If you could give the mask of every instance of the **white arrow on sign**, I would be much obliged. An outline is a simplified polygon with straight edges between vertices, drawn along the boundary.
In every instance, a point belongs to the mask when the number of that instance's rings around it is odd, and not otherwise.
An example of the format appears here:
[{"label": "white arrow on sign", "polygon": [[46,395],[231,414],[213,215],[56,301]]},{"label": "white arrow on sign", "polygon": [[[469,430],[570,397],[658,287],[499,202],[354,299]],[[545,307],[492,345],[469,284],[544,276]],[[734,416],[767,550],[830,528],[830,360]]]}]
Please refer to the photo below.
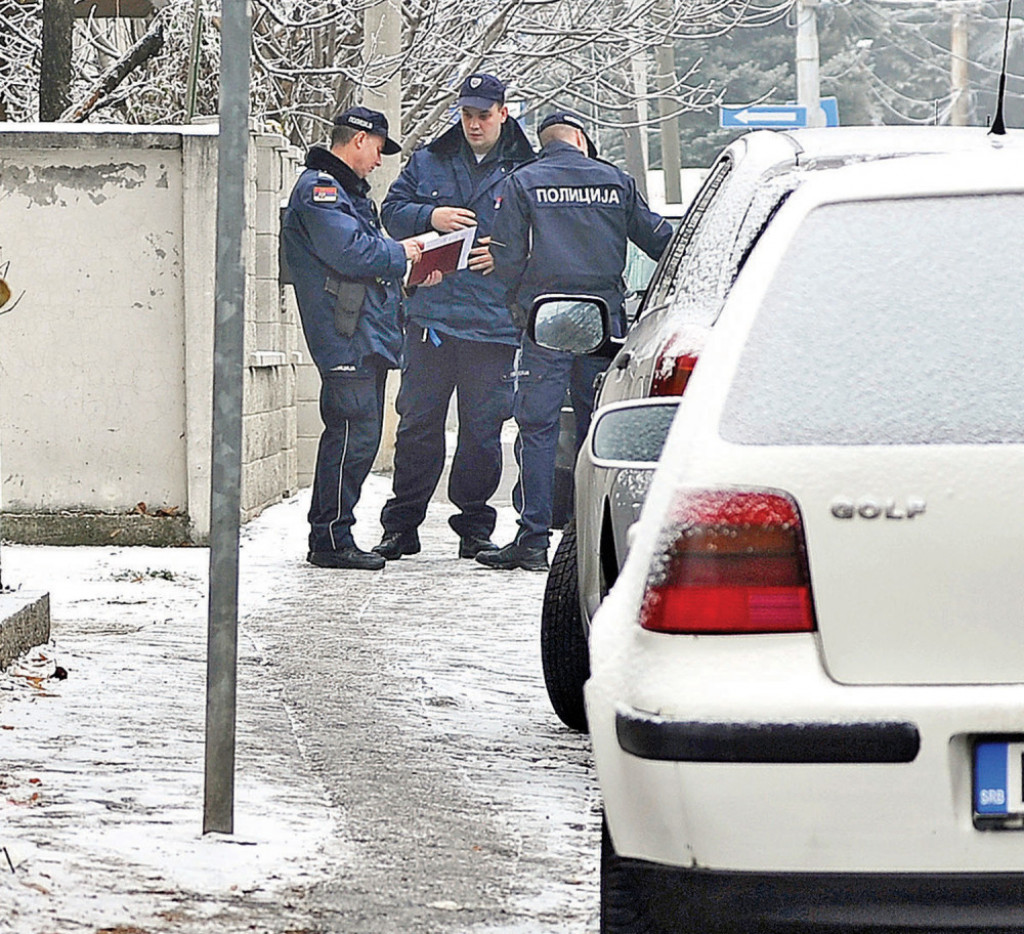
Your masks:
[{"label": "white arrow on sign", "polygon": [[761,123],[797,123],[802,115],[796,111],[762,110],[755,113],[748,109],[733,113],[733,118],[740,123],[746,124],[755,121]]}]

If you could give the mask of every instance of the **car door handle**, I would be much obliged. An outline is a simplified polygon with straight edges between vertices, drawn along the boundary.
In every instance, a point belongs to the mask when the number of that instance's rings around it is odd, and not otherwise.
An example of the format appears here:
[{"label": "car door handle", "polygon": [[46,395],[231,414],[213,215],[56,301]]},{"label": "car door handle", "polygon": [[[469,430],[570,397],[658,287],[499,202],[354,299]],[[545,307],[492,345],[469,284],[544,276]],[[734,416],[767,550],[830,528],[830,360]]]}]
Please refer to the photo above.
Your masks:
[{"label": "car door handle", "polygon": [[627,368],[631,361],[631,355],[629,352],[625,352],[620,356],[616,362],[615,368],[620,371]]}]

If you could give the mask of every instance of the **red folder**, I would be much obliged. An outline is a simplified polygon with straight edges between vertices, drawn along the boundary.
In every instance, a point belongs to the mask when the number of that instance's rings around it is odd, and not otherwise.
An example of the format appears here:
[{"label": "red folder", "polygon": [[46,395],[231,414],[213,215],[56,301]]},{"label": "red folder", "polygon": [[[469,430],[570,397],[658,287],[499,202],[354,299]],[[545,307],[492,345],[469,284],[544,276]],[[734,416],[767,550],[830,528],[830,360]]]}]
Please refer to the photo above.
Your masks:
[{"label": "red folder", "polygon": [[408,280],[408,286],[420,284],[434,269],[440,270],[443,274],[448,274],[457,270],[462,248],[462,243],[457,241],[448,243],[435,249],[424,251],[420,260],[412,266]]}]

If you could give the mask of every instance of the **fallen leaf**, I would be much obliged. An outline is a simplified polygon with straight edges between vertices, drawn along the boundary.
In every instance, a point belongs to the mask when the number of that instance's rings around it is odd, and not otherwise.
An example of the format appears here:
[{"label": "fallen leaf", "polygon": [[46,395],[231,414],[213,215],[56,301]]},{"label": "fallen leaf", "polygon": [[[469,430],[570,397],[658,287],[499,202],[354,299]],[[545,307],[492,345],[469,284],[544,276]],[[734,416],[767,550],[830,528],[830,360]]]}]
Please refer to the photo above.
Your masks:
[{"label": "fallen leaf", "polygon": [[40,797],[39,792],[34,793],[26,799],[22,800],[18,800],[13,798],[8,798],[7,803],[15,806],[24,807],[29,807],[36,803]]}]

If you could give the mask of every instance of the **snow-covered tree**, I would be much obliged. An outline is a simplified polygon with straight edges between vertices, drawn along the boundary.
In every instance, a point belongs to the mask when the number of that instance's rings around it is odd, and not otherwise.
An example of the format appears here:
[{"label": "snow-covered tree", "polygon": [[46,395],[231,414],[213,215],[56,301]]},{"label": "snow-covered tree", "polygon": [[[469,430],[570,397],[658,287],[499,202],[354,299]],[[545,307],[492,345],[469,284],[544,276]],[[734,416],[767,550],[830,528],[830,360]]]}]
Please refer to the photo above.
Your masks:
[{"label": "snow-covered tree", "polygon": [[[364,91],[398,73],[402,89],[402,140],[409,146],[433,134],[450,119],[450,107],[462,78],[475,71],[488,70],[504,78],[527,115],[546,106],[574,107],[605,126],[635,125],[647,99],[679,112],[714,108],[717,90],[701,77],[696,60],[679,74],[659,76],[654,65],[656,50],[775,20],[784,15],[794,0],[524,0],[400,0],[403,39],[400,54],[365,60],[364,13],[371,0],[253,0],[253,115],[276,125],[298,145],[320,139],[336,110],[361,100]],[[162,0],[154,5],[163,28],[163,50],[123,79],[89,114],[88,119],[137,123],[176,123],[217,110],[219,4],[214,0]],[[0,116],[10,120],[34,120],[38,111],[40,11],[43,0],[0,0]],[[152,24],[140,19],[83,17],[75,21],[72,108],[86,98]]]}]

